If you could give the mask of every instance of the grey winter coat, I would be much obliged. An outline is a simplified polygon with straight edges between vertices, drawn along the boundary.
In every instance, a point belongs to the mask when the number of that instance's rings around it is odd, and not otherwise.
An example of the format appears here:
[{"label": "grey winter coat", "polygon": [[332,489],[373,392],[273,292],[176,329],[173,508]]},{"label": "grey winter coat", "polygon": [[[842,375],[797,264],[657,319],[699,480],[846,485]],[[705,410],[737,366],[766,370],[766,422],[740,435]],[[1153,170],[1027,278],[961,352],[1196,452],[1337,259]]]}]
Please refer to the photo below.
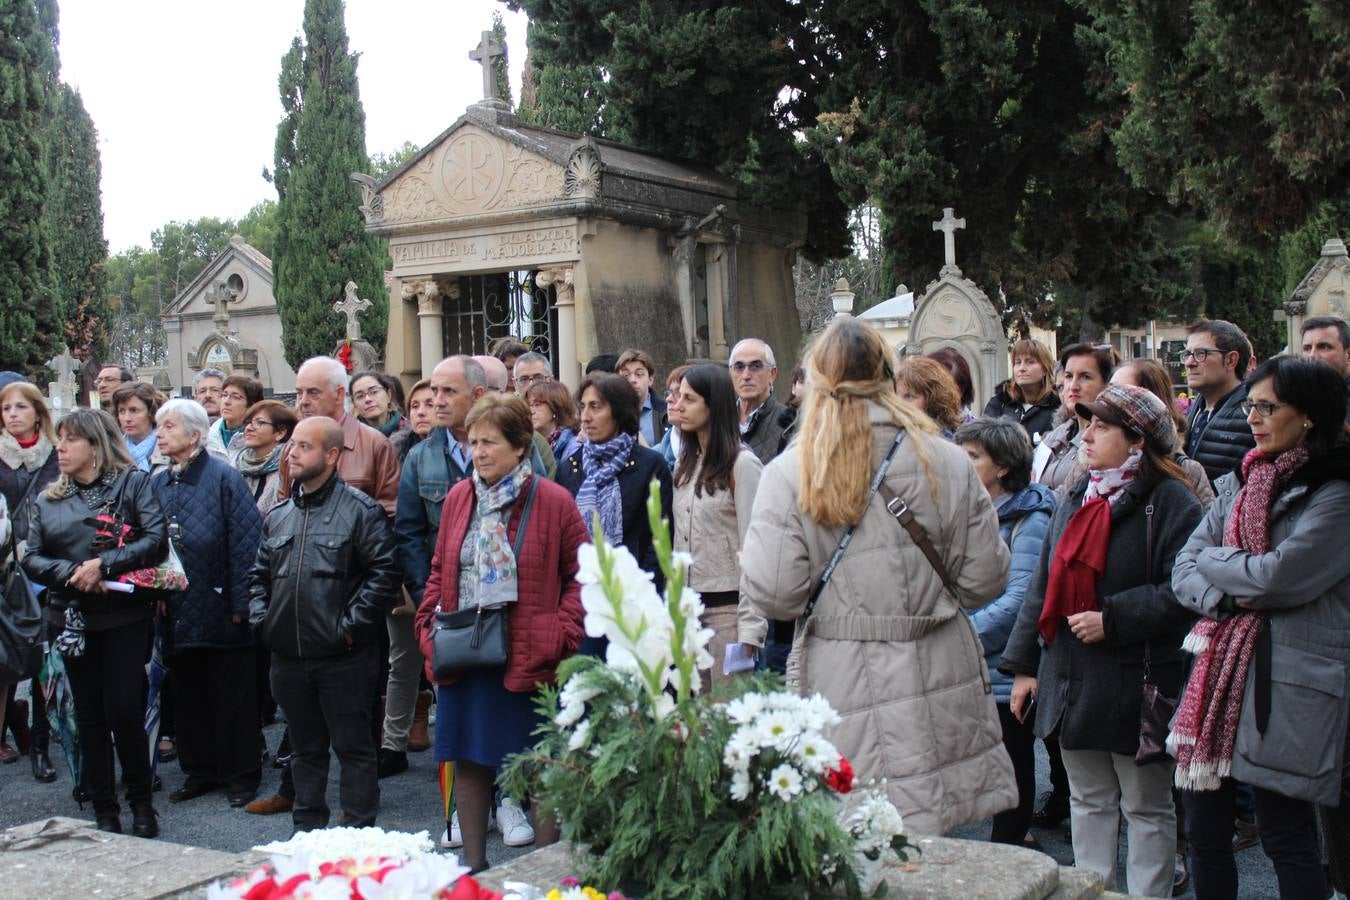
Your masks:
[{"label": "grey winter coat", "polygon": [[[789,678],[803,694],[821,693],[843,718],[829,737],[852,762],[860,779],[886,779],[886,791],[912,833],[939,834],[1016,805],[1017,794],[979,641],[972,626],[930,564],[878,498],[873,499],[804,629],[800,625],[788,667]],[[976,608],[1000,594],[1007,579],[1009,558],[991,502],[963,450],[934,436],[909,435],[893,459],[885,482],[908,503],[959,587],[961,607]],[[764,469],[742,555],[741,597],[767,618],[786,621],[798,618],[845,529],[811,521],[799,508],[801,469],[799,445],[794,444]],[[885,408],[871,405],[872,467],[878,466],[897,434]],[[922,440],[935,488],[917,452]]]},{"label": "grey winter coat", "polygon": [[1262,734],[1254,712],[1255,692],[1268,686],[1260,683],[1255,662],[1248,675],[1231,771],[1234,779],[1288,796],[1330,806],[1339,805],[1350,686],[1350,554],[1343,549],[1346,523],[1350,521],[1350,449],[1338,449],[1333,455],[1304,465],[1274,502],[1271,513],[1271,552],[1259,556],[1223,544],[1224,528],[1234,509],[1240,484],[1236,472],[1217,481],[1217,498],[1206,517],[1178,555],[1172,581],[1180,604],[1210,618],[1224,618],[1234,610],[1234,601],[1267,613],[1270,636],[1270,720]]},{"label": "grey winter coat", "polygon": [[[1055,510],[1040,561],[998,669],[1007,674],[1038,677],[1034,732],[1042,738],[1058,733],[1061,746],[1067,750],[1097,750],[1133,756],[1138,746],[1145,649],[1151,656],[1151,680],[1166,697],[1178,697],[1187,661],[1180,645],[1194,621],[1193,613],[1177,604],[1169,581],[1174,559],[1201,518],[1201,506],[1187,485],[1169,478],[1155,486],[1136,479],[1112,508],[1106,571],[1097,586],[1106,639],[1087,645],[1074,636],[1065,618],[1060,619],[1054,641],[1043,648],[1038,629],[1053,554],[1071,516],[1081,507],[1088,481],[1084,476]],[[1147,506],[1154,505],[1151,571],[1146,564]]]}]

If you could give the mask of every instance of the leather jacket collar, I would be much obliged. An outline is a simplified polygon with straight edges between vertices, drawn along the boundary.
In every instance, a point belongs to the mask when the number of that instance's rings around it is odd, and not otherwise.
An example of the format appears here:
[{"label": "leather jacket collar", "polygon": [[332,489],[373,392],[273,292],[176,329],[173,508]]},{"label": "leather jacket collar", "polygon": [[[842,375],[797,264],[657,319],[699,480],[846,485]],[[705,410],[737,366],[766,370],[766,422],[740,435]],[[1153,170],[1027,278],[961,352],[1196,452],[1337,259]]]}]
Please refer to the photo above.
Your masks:
[{"label": "leather jacket collar", "polygon": [[343,481],[335,469],[326,482],[313,492],[306,492],[297,480],[293,492],[295,505],[299,508],[304,508],[321,506],[331,495],[337,484]]}]

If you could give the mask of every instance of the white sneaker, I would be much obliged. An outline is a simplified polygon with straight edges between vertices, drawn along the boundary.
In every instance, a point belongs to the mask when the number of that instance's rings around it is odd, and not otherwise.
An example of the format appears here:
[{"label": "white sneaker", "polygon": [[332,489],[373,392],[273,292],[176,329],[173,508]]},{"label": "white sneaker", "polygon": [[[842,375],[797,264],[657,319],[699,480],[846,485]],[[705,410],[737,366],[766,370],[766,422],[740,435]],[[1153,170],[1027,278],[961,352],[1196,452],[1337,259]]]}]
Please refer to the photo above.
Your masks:
[{"label": "white sneaker", "polygon": [[463,841],[457,811],[452,814],[451,822],[440,839],[439,844],[440,849],[460,849],[463,845]]},{"label": "white sneaker", "polygon": [[524,811],[512,799],[504,798],[497,810],[497,825],[500,831],[505,845],[509,847],[518,847],[533,844],[535,840],[535,834]]},{"label": "white sneaker", "polygon": [[[438,843],[439,849],[460,849],[463,845],[462,833],[459,822],[457,810],[453,812],[449,827],[444,831]],[[490,810],[488,826],[489,831],[495,827],[495,813]]]}]

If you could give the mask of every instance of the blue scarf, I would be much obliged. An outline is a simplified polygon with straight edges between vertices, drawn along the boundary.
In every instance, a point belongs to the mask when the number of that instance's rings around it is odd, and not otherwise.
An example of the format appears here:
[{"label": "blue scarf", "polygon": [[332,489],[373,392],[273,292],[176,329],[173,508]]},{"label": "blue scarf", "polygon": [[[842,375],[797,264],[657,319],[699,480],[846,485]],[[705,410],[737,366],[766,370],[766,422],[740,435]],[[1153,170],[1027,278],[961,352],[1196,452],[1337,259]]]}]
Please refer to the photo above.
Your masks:
[{"label": "blue scarf", "polygon": [[157,429],[151,431],[149,435],[138,443],[133,442],[128,436],[123,436],[124,443],[138,468],[146,472],[150,472],[150,465],[149,461],[156,448]]},{"label": "blue scarf", "polygon": [[582,466],[585,478],[577,494],[576,500],[583,519],[590,529],[595,513],[599,516],[605,538],[614,546],[623,542],[623,522],[621,497],[617,477],[629,461],[637,437],[630,434],[619,434],[607,442],[599,444],[588,442],[582,445]]}]

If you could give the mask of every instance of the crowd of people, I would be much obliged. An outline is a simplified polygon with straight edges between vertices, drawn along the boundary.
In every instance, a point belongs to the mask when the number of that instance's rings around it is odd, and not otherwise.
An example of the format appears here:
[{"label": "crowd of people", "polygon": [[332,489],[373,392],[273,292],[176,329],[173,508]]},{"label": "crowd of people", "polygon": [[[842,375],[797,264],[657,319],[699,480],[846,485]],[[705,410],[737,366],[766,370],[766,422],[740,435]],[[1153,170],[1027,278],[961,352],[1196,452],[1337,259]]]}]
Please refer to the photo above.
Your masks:
[{"label": "crowd of people", "polygon": [[[54,782],[51,674],[63,672],[79,731],[77,800],[91,802],[99,829],[121,831],[118,767],[135,836],[156,837],[160,763],[179,763],[171,804],[215,793],[252,815],[290,814],[297,831],[326,827],[329,752],[339,758],[339,823],[370,826],[379,817],[379,781],[409,770],[408,754],[430,750],[442,768],[443,846],[459,848],[471,869],[485,869],[490,828],[510,847],[556,840],[559,824],[493,786],[505,758],[526,748],[538,723],[535,695],[570,654],[605,652],[583,629],[576,554],[596,526],[662,585],[646,504],[653,481],[712,634],[710,687],[753,669],[779,671],[795,689],[825,695],[842,717],[831,736],[864,780],[881,779],[912,832],[936,834],[992,817],[992,841],[1036,846],[1030,830],[1070,821],[1075,862],[1114,883],[1123,820],[1128,891],[1145,896],[1236,897],[1235,851],[1260,841],[1285,897],[1321,897],[1350,880],[1350,817],[1343,811],[1350,684],[1350,560],[1332,545],[1350,514],[1350,325],[1330,317],[1304,321],[1300,352],[1259,362],[1240,328],[1215,319],[1191,327],[1181,360],[1194,401],[1182,415],[1167,368],[1152,359],[1123,360],[1107,345],[1014,343],[1011,374],[976,418],[971,368],[956,350],[899,357],[868,324],[844,317],[815,338],[780,401],[774,349],[759,339],[740,340],[723,363],[691,360],[659,380],[655,360],[640,348],[593,358],[575,392],[556,380],[550,358],[508,339],[490,355],[446,357],[408,391],[398,379],[317,356],[298,368],[294,406],[267,397],[257,380],[204,368],[186,398],[168,398],[116,365],[97,373],[98,409],[78,408],[55,422],[41,392],[14,373],[0,373],[0,496],[4,537],[44,608],[45,653],[24,702],[0,692],[0,762],[27,755],[37,782]],[[464,610],[506,625],[504,663],[454,673],[435,669],[437,621]],[[1036,797],[1035,741],[1050,755],[1050,793]],[[274,749],[263,732],[281,713],[287,728]],[[283,771],[276,791],[261,790],[271,762]]]}]

